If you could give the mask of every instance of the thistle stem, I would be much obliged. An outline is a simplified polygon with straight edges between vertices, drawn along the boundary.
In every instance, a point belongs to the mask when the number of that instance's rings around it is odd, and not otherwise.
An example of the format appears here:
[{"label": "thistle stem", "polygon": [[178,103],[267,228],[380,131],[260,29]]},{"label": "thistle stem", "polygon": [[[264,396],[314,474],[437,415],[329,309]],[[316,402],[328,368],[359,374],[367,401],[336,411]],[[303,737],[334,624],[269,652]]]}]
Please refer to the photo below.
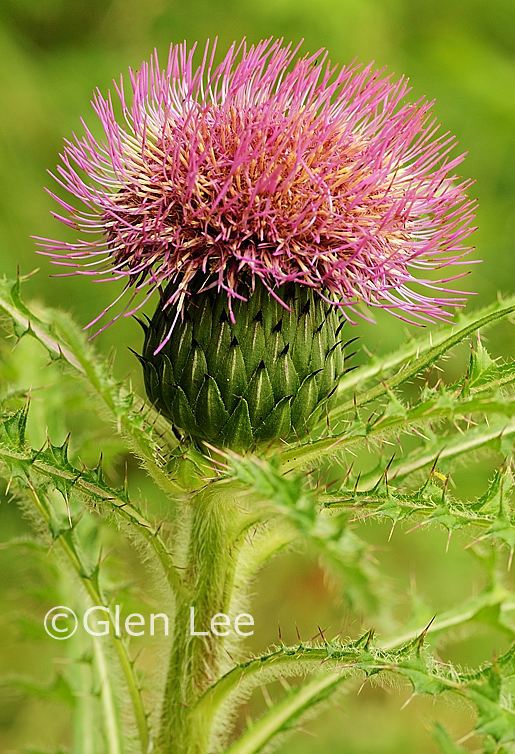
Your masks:
[{"label": "thistle stem", "polygon": [[[177,598],[176,614],[158,747],[159,754],[205,754],[209,751],[212,723],[210,716],[200,720],[195,715],[195,705],[205,690],[226,672],[230,653],[241,638],[231,632],[228,636],[218,636],[210,631],[211,619],[218,613],[228,614],[234,626],[235,601],[233,595],[240,535],[246,515],[237,505],[236,492],[230,485],[213,484],[197,492],[193,498],[188,527],[188,542],[184,567],[186,589]],[[191,608],[194,608],[194,630],[203,635],[195,635],[192,630]]]},{"label": "thistle stem", "polygon": [[[115,632],[112,646],[118,659],[132,704],[142,754],[146,754],[152,749],[152,741],[140,689],[134,671],[133,664],[129,656],[126,644]],[[119,754],[123,749],[121,729],[108,670],[104,654],[97,640],[94,654],[95,660],[99,664],[98,669],[102,687],[102,701],[105,714],[106,732],[112,754]],[[106,605],[103,596],[94,579],[88,575],[88,569],[79,554],[74,541],[73,528],[60,535],[56,540],[71,564],[90,598],[92,605]],[[45,497],[29,482],[32,500],[50,531],[52,527],[52,517]],[[113,628],[112,619],[110,614],[109,619]]]}]

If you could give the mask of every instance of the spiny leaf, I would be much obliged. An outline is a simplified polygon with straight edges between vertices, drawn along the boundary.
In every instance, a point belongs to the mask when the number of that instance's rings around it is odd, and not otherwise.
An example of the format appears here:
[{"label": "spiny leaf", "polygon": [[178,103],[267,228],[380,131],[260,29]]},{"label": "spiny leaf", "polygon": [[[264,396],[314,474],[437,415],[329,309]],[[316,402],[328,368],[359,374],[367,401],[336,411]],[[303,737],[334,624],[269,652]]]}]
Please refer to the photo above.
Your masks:
[{"label": "spiny leaf", "polygon": [[239,664],[205,692],[197,704],[197,714],[215,715],[220,706],[244,690],[245,695],[259,684],[310,670],[316,674],[312,680],[287,694],[285,700],[274,707],[259,720],[251,725],[239,740],[228,750],[233,754],[250,754],[261,750],[263,745],[288,728],[299,716],[299,705],[290,705],[290,714],[282,714],[289,701],[304,690],[304,701],[311,696],[314,703],[318,695],[317,681],[324,678],[331,690],[337,687],[331,684],[340,675],[344,678],[359,672],[368,677],[379,675],[384,672],[397,674],[409,680],[414,694],[428,694],[434,697],[445,692],[452,692],[469,700],[477,706],[479,716],[475,732],[491,736],[497,743],[515,741],[515,713],[511,708],[510,697],[505,694],[513,676],[515,648],[511,649],[498,660],[475,673],[463,673],[448,664],[439,663],[430,653],[424,643],[426,630],[395,651],[387,651],[381,648],[370,632],[366,632],[359,640],[345,644],[337,640],[332,641],[301,643],[295,647],[282,646],[273,652]]},{"label": "spiny leaf", "polygon": [[[452,460],[462,456],[473,451],[487,447],[494,449],[503,456],[511,456],[512,448],[515,437],[515,419],[497,419],[487,424],[482,424],[448,435],[443,434],[430,436],[423,445],[392,464],[390,471],[391,479],[400,479],[421,469],[437,461],[439,470],[446,473]],[[375,470],[362,476],[361,481],[361,486],[369,486],[373,485],[382,471]]]},{"label": "spiny leaf", "polygon": [[0,279],[0,309],[10,316],[17,328],[34,337],[45,346],[53,358],[62,359],[82,376],[108,409],[114,419],[130,440],[134,449],[158,484],[169,492],[177,492],[177,487],[164,471],[166,460],[162,460],[160,434],[165,434],[168,447],[175,447],[177,443],[168,423],[156,412],[138,398],[113,376],[111,363],[97,355],[80,330],[65,313],[47,308],[37,315],[24,304],[20,296],[20,284],[24,278],[20,278],[15,281]]},{"label": "spiny leaf", "polygon": [[[457,394],[455,390],[440,387],[426,392],[424,398],[416,402],[411,406],[406,406],[396,397],[392,396],[382,413],[365,420],[356,413],[345,432],[286,450],[281,453],[282,470],[286,471],[317,464],[348,448],[360,443],[365,439],[383,441],[394,433],[410,432],[418,427],[424,427],[429,423],[446,419],[452,423],[460,418],[476,415],[493,417],[486,429],[487,442],[498,436],[511,437],[515,431],[515,398],[506,398],[499,394],[487,395],[481,392],[467,396]],[[448,447],[449,439],[440,436],[435,440],[442,446]],[[462,447],[463,432],[450,439]],[[478,434],[485,433],[485,427],[478,429]],[[437,452],[426,463],[436,457]],[[485,444],[479,440],[479,445]]]},{"label": "spiny leaf", "polygon": [[476,347],[473,346],[471,350],[470,362],[466,382],[468,390],[472,390],[497,380],[499,376],[499,367],[495,361],[491,358],[488,352],[479,339]]},{"label": "spiny leaf", "polygon": [[312,712],[316,707],[327,699],[345,679],[341,676],[325,674],[327,675],[316,676],[298,687],[291,690],[281,702],[275,704],[260,720],[250,725],[240,739],[226,750],[226,754],[252,754],[263,750],[267,744],[281,734],[292,731],[306,712]]},{"label": "spiny leaf", "polygon": [[[248,456],[243,458],[231,456],[229,460],[230,469],[236,479],[242,482],[263,501],[272,503],[276,512],[281,514],[297,531],[300,537],[315,546],[337,572],[342,574],[348,599],[354,604],[364,601],[369,608],[377,609],[379,602],[379,576],[369,559],[369,546],[363,541],[348,527],[346,517],[321,515],[316,497],[300,477],[282,475],[277,468],[277,460],[273,462]],[[383,582],[381,589],[383,593],[387,587]]]},{"label": "spiny leaf", "polygon": [[[113,615],[108,611],[111,628],[108,634],[111,645],[118,659],[125,680],[140,738],[141,750],[147,752],[150,748],[150,735],[146,710],[143,703],[139,681],[130,658],[126,641],[116,634]],[[73,527],[57,538],[56,545],[62,552],[80,580],[93,605],[107,607],[107,602],[99,586],[98,569],[91,567],[84,557]],[[31,486],[31,494],[35,507],[44,523],[52,534],[53,519],[54,515],[53,508],[44,490]],[[110,717],[118,715],[114,708],[113,691],[105,667],[106,660],[103,656],[98,665],[102,680],[102,696],[108,699],[111,710]],[[108,738],[112,733],[112,743],[116,742],[115,751],[119,751],[119,726],[107,727]],[[103,650],[99,647],[97,653],[103,654]]]},{"label": "spiny leaf", "polygon": [[51,467],[58,468],[64,473],[60,475],[53,474],[53,483],[55,487],[61,494],[68,505],[71,492],[74,485],[80,474],[73,467],[69,461],[68,453],[70,437],[69,434],[62,445],[53,445],[49,440],[47,445],[39,454],[39,459],[42,463],[47,464]]},{"label": "spiny leaf", "polygon": [[[170,567],[170,553],[158,529],[146,517],[130,498],[125,488],[113,489],[103,479],[100,465],[93,469],[79,469],[73,466],[68,459],[66,442],[61,446],[49,444],[47,448],[41,451],[19,445],[11,449],[0,442],[0,463],[5,464],[10,472],[13,460],[22,465],[31,484],[36,486],[49,482],[52,489],[59,489],[67,498],[77,493],[81,502],[85,498],[90,502],[102,505],[134,527],[134,531],[141,535],[154,551],[172,587],[180,590],[181,584],[174,567]],[[55,540],[70,529],[70,519],[59,515],[51,509],[50,529]],[[3,423],[11,421],[11,416],[0,420],[0,437]]]},{"label": "spiny leaf", "polygon": [[25,439],[25,434],[28,412],[28,402],[24,407],[12,414],[7,416],[1,420],[0,427],[0,443],[13,450],[18,450],[24,445]]},{"label": "spiny leaf", "polygon": [[475,622],[486,623],[507,636],[512,642],[515,638],[515,631],[510,627],[511,615],[515,609],[515,599],[514,595],[498,583],[494,583],[478,595],[473,595],[456,606],[435,615],[428,626],[427,607],[423,618],[415,614],[400,631],[381,640],[381,646],[386,649],[395,649],[408,642],[412,642],[426,632],[436,636],[446,631]]},{"label": "spiny leaf", "polygon": [[[437,484],[434,468],[428,478],[418,490],[410,493],[401,490],[390,482],[386,483],[384,473],[371,489],[364,490],[344,484],[338,489],[330,493],[322,493],[319,497],[321,503],[328,509],[352,511],[355,521],[372,517],[387,517],[395,523],[412,519],[422,519],[427,523],[437,523],[443,526],[450,532],[468,525],[483,527],[487,532],[476,540],[501,538],[511,549],[515,549],[515,518],[508,503],[513,484],[513,475],[510,465],[503,465],[495,474],[486,492],[475,500],[464,502],[454,499],[445,485]],[[392,461],[390,471],[395,469]]]},{"label": "spiny leaf", "polygon": [[515,296],[511,296],[470,314],[458,314],[455,323],[443,327],[439,330],[413,338],[392,354],[382,357],[370,359],[369,363],[344,376],[339,385],[339,394],[356,385],[362,386],[370,378],[383,374],[402,365],[395,375],[384,382],[368,391],[361,391],[355,399],[337,406],[331,411],[330,415],[333,421],[353,407],[355,401],[358,406],[379,398],[387,390],[391,390],[417,375],[440,358],[444,354],[472,333],[488,326],[515,312]]},{"label": "spiny leaf", "polygon": [[26,480],[29,476],[32,463],[36,452],[27,453],[24,448],[25,432],[28,410],[28,402],[25,406],[13,414],[9,414],[2,417],[0,414],[0,451],[2,451],[2,459],[8,471],[9,485],[11,480],[16,479]]}]

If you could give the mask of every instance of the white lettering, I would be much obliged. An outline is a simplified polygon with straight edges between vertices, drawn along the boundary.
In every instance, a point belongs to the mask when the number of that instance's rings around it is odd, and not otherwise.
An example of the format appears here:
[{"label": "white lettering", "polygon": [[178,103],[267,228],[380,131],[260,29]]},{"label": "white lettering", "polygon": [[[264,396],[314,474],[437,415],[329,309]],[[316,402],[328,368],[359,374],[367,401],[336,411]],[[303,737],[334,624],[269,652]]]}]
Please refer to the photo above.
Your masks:
[{"label": "white lettering", "polygon": [[109,609],[103,606],[93,606],[88,609],[85,613],[83,619],[83,624],[85,629],[90,635],[99,637],[100,636],[106,636],[109,632],[110,624],[109,620],[102,621],[96,620],[97,627],[104,626],[104,630],[98,631],[94,631],[89,624],[89,616],[95,611],[102,611],[109,615]]},{"label": "white lettering", "polygon": [[130,614],[125,621],[125,628],[126,632],[132,636],[140,636],[144,635],[144,631],[133,631],[131,626],[143,626],[144,628],[145,622],[144,617],[140,614]]},{"label": "white lettering", "polygon": [[236,617],[235,622],[235,630],[239,635],[244,636],[249,636],[254,634],[254,631],[240,631],[240,625],[249,626],[254,626],[254,620],[251,615],[246,613],[242,613]]},{"label": "white lettering", "polygon": [[195,631],[195,609],[192,605],[190,608],[190,635],[193,636],[208,635],[209,631],[198,631],[200,632]]}]

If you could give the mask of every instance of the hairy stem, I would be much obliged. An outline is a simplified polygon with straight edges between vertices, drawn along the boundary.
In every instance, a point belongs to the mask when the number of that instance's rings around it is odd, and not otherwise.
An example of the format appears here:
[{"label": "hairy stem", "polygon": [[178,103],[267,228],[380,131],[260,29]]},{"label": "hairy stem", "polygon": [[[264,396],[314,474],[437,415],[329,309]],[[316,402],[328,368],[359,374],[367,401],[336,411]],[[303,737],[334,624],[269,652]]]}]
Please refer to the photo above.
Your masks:
[{"label": "hairy stem", "polygon": [[290,692],[282,701],[275,705],[259,720],[248,728],[235,744],[227,750],[225,754],[254,754],[260,751],[278,734],[290,730],[299,718],[308,711],[312,711],[314,707],[327,699],[346,678],[345,674],[329,673],[317,675]]},{"label": "hairy stem", "polygon": [[[124,751],[123,742],[123,738],[118,720],[116,705],[116,699],[109,675],[109,668],[101,642],[96,636],[93,641],[95,662],[98,670],[100,683],[100,693],[104,714],[106,733],[106,739],[108,743],[110,754],[120,754]],[[148,742],[141,742],[148,747]]]},{"label": "hairy stem", "polygon": [[[140,690],[135,675],[132,662],[129,656],[126,645],[120,636],[116,635],[112,616],[109,611],[109,619],[111,623],[109,635],[113,637],[112,644],[122,670],[132,705],[139,736],[141,753],[146,754],[151,750],[151,741],[146,712],[144,708]],[[57,540],[62,551],[70,562],[86,590],[93,605],[102,605],[107,608],[105,601],[94,579],[88,576],[88,570],[79,553],[73,540],[73,529],[66,534],[61,534]],[[115,735],[122,740],[122,734],[114,730],[113,726],[118,725],[115,706],[111,695],[111,686],[105,685],[109,678],[108,672],[103,655],[99,655],[98,647],[95,653],[95,660],[102,660],[99,669],[102,685],[102,699],[104,708],[108,713],[106,720],[106,729],[109,739],[114,741]],[[35,506],[51,531],[52,524],[51,515],[45,497],[29,484],[30,489]],[[112,749],[114,753],[120,749]]]},{"label": "hairy stem", "polygon": [[[212,719],[195,720],[193,715],[196,702],[209,686],[216,682],[225,671],[230,652],[238,642],[238,636],[233,633],[235,572],[238,559],[239,540],[247,514],[237,506],[237,489],[229,484],[213,484],[197,492],[192,499],[188,531],[188,544],[184,567],[186,589],[178,596],[174,631],[162,717],[162,724],[159,740],[159,754],[204,754],[209,751]],[[211,633],[211,619],[219,613],[228,614],[231,620],[230,634],[225,637]],[[195,635],[192,630],[192,607],[194,611],[194,631],[203,635]],[[219,626],[218,631],[226,631],[225,627]]]}]

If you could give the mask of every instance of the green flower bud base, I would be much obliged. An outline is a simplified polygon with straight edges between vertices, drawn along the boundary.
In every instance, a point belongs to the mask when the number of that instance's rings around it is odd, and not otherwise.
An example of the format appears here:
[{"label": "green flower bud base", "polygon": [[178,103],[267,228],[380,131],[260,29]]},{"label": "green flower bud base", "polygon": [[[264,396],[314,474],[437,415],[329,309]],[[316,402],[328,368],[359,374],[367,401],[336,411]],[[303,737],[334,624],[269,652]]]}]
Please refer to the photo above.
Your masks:
[{"label": "green flower bud base", "polygon": [[[177,314],[176,307],[159,305],[147,327],[142,358],[146,391],[151,401],[173,424],[200,444],[204,442],[242,452],[254,449],[259,445],[305,436],[320,417],[344,371],[344,344],[339,337],[345,320],[337,307],[326,302],[308,286],[289,284],[277,290],[288,309],[281,305],[257,279],[253,290],[247,292],[248,300],[232,299],[232,309],[235,322],[231,320],[228,297],[215,288],[200,292],[188,299],[168,341],[160,351],[155,353],[168,334]],[[162,300],[167,301],[173,290],[167,289]]]}]

